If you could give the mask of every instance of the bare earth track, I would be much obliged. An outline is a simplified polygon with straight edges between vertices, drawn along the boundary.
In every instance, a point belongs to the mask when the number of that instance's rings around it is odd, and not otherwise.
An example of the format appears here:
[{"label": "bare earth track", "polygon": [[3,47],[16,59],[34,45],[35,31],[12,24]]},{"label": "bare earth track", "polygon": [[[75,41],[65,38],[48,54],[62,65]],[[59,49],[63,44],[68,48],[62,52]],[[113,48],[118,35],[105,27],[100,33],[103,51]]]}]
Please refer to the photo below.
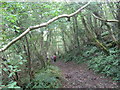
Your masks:
[{"label": "bare earth track", "polygon": [[58,61],[53,64],[57,66],[61,69],[64,80],[62,82],[63,88],[117,88],[117,83],[114,82],[110,79],[106,78],[101,75],[96,74],[91,70],[89,70],[86,64],[77,64],[73,62],[68,62],[66,63],[62,61]]}]

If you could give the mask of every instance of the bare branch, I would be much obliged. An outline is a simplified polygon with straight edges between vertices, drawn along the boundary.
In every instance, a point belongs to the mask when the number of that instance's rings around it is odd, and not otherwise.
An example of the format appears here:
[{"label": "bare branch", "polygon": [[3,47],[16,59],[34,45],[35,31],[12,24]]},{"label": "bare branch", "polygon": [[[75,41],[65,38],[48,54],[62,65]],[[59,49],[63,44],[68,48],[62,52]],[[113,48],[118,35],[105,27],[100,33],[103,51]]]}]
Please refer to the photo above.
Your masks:
[{"label": "bare branch", "polygon": [[106,20],[100,17],[99,17],[92,13],[93,16],[97,19],[101,21],[110,22],[118,22],[120,21],[115,19],[113,20]]},{"label": "bare branch", "polygon": [[0,52],[2,52],[6,50],[13,44],[24,36],[28,33],[29,33],[29,31],[40,28],[45,27],[55,21],[61,18],[63,18],[68,17],[66,18],[72,17],[79,13],[80,12],[90,4],[91,0],[88,2],[88,3],[83,6],[73,13],[69,14],[71,15],[66,14],[60,15],[49,20],[48,22],[40,24],[40,25],[31,26],[25,31],[17,37],[8,43],[7,45],[0,49]]}]

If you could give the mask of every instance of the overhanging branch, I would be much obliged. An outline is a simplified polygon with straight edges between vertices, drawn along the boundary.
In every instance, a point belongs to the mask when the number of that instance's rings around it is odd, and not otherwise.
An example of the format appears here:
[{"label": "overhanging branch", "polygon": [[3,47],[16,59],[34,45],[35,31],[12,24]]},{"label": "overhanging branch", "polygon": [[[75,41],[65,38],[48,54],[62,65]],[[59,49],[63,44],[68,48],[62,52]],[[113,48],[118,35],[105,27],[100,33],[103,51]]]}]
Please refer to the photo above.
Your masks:
[{"label": "overhanging branch", "polygon": [[101,21],[110,22],[118,22],[120,21],[115,19],[113,20],[108,20],[101,18],[97,16],[93,13],[91,14],[97,19]]},{"label": "overhanging branch", "polygon": [[40,25],[31,26],[25,31],[17,37],[11,41],[6,45],[2,48],[1,47],[0,52],[2,52],[9,48],[9,47],[20,39],[28,33],[29,33],[29,31],[40,28],[45,27],[55,21],[61,18],[66,18],[64,17],[68,18],[72,17],[79,13],[80,12],[89,5],[91,0],[89,2],[83,6],[73,13],[69,14],[70,15],[66,14],[60,15],[49,20],[48,22],[40,24]]}]

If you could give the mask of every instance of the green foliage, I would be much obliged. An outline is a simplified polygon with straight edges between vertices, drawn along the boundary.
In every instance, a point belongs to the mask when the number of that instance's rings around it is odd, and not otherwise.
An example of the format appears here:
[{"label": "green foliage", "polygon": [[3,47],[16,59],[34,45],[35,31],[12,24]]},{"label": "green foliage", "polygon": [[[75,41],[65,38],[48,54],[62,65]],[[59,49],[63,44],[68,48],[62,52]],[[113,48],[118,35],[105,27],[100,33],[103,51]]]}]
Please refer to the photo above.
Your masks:
[{"label": "green foliage", "polygon": [[80,55],[76,57],[75,60],[78,64],[84,63],[85,61],[84,57],[83,57]]},{"label": "green foliage", "polygon": [[83,56],[81,56],[81,52],[78,51],[80,50],[75,50],[77,51],[73,50],[71,51],[70,51],[66,53],[63,55],[61,55],[62,58],[60,59],[62,59],[66,62],[70,61],[74,61],[79,64],[84,62],[85,61]]},{"label": "green foliage", "polygon": [[35,77],[33,81],[34,85],[30,84],[26,87],[29,88],[31,88],[29,87],[34,88],[59,88],[61,86],[60,79],[61,74],[60,73],[60,69],[59,71],[58,67],[50,65],[51,66],[48,66],[44,69],[40,70],[36,72]]},{"label": "green foliage", "polygon": [[15,84],[17,84],[17,82],[10,82],[7,86],[7,88],[21,88]]},{"label": "green foliage", "polygon": [[120,66],[119,68],[120,61],[120,57],[118,55],[114,55],[113,52],[110,56],[100,55],[96,57],[91,59],[88,63],[89,64],[89,68],[94,70],[95,72],[105,74],[106,76],[113,77],[114,80],[118,80],[120,77]]},{"label": "green foliage", "polygon": [[[11,78],[15,77],[16,73],[18,73],[21,72],[21,67],[23,64],[25,64],[26,60],[23,59],[21,55],[17,55],[15,54],[14,56],[16,56],[11,58],[9,57],[9,60],[2,62],[4,64],[3,66],[5,65],[6,67],[3,68],[3,71],[5,72],[8,73],[8,77],[10,80],[9,81],[6,81],[7,83],[6,85],[2,85],[2,87],[7,87],[7,88],[21,88],[19,86],[17,86],[17,84],[16,84],[17,82],[14,81]],[[3,81],[5,81],[3,78]],[[8,72],[9,72],[9,73]]]},{"label": "green foliage", "polygon": [[[68,62],[68,61],[74,61],[79,64],[79,63],[82,63],[86,61],[86,57],[87,59],[91,59],[92,57],[94,57],[95,52],[97,56],[99,50],[96,47],[88,46],[86,51],[82,51],[78,49],[77,50],[75,49],[75,50],[70,51],[68,53],[66,53],[62,57],[64,59],[65,62]],[[96,53],[97,52],[97,53]],[[100,53],[99,54],[100,54]]]},{"label": "green foliage", "polygon": [[109,33],[107,30],[105,33],[104,31],[101,35],[102,37],[108,35]]},{"label": "green foliage", "polygon": [[12,81],[10,82],[9,83],[9,84],[5,86],[6,85],[0,85],[0,87],[4,87],[3,88],[2,90],[8,90],[8,88],[21,88],[15,84],[17,84],[17,82]]},{"label": "green foliage", "polygon": [[67,62],[73,60],[74,56],[70,53],[66,54],[64,56],[64,61]]},{"label": "green foliage", "polygon": [[87,57],[88,57],[92,55],[97,52],[98,52],[98,49],[95,47],[88,46],[87,49],[87,51],[82,54]]}]

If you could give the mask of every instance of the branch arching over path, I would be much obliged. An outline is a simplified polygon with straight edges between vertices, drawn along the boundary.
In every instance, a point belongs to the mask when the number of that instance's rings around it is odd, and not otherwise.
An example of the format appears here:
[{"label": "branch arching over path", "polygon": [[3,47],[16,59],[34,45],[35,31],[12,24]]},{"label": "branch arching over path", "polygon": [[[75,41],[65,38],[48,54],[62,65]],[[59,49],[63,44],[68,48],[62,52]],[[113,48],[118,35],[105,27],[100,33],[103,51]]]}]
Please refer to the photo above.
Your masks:
[{"label": "branch arching over path", "polygon": [[55,21],[61,18],[66,18],[64,17],[68,18],[72,17],[79,13],[80,12],[90,4],[91,0],[89,2],[77,10],[73,13],[69,14],[70,15],[66,14],[60,15],[49,20],[48,22],[37,25],[33,26],[31,26],[25,31],[17,37],[11,41],[6,45],[2,48],[1,47],[0,52],[2,52],[6,50],[12,45],[16,42],[23,37],[28,33],[29,33],[29,31],[40,28],[45,27]]}]

